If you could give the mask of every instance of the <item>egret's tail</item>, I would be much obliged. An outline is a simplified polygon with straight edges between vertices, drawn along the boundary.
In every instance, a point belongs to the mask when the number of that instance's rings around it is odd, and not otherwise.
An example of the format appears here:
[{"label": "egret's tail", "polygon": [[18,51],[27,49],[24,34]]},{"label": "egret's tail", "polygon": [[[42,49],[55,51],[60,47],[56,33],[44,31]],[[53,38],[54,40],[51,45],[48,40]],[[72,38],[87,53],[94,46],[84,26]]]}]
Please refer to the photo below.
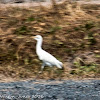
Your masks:
[{"label": "egret's tail", "polygon": [[58,68],[62,69],[63,67],[62,68],[63,64],[63,63],[59,61],[58,62],[57,64],[56,64]]},{"label": "egret's tail", "polygon": [[62,66],[63,66],[63,63],[61,62],[58,63]]}]

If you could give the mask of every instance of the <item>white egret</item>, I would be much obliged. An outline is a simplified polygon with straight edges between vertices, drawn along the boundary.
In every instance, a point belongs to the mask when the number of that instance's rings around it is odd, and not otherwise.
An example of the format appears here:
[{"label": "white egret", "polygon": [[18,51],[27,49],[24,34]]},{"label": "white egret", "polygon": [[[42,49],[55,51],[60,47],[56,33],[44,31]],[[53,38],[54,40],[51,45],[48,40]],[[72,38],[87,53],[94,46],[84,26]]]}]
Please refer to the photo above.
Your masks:
[{"label": "white egret", "polygon": [[63,66],[62,62],[61,62],[58,60],[53,56],[49,53],[42,49],[42,43],[43,39],[41,35],[38,35],[34,36],[34,39],[37,40],[36,48],[36,52],[40,60],[42,60],[43,64],[42,62],[41,70],[40,74],[41,73],[46,65],[51,67],[55,66],[61,69],[63,69],[63,67],[61,66]]}]

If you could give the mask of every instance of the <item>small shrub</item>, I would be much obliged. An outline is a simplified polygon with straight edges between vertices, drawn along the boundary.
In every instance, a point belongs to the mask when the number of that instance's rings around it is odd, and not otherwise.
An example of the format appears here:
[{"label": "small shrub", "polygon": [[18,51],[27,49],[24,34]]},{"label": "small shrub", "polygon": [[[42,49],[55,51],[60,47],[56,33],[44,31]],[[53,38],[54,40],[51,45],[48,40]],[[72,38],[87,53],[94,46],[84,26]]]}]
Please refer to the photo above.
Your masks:
[{"label": "small shrub", "polygon": [[31,17],[27,18],[26,22],[27,21],[32,22],[30,21],[35,21],[35,18]]},{"label": "small shrub", "polygon": [[52,26],[48,32],[50,33],[54,33],[62,28],[59,26],[54,26],[53,28]]},{"label": "small shrub", "polygon": [[86,30],[88,30],[94,27],[95,27],[95,26],[94,22],[90,21],[88,21],[85,25]]},{"label": "small shrub", "polygon": [[96,40],[93,35],[93,33],[89,33],[88,36],[88,40],[89,38],[90,45],[92,45],[96,44]]},{"label": "small shrub", "polygon": [[74,64],[78,70],[81,70],[85,72],[92,72],[90,71],[95,72],[96,72],[97,66],[97,64],[92,63],[88,65],[85,64],[83,65],[82,66],[80,62],[74,62]]},{"label": "small shrub", "polygon": [[19,27],[19,28],[15,30],[14,34],[21,35],[26,35],[27,32],[30,32],[26,26],[23,26]]}]

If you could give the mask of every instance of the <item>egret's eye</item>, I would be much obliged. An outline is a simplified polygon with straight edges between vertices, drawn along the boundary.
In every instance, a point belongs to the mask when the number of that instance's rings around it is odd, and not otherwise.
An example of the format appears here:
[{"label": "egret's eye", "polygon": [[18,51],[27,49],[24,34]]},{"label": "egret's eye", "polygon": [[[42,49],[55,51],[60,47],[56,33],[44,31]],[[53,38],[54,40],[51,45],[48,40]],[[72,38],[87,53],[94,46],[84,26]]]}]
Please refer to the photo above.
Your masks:
[{"label": "egret's eye", "polygon": [[39,39],[41,38],[37,37],[35,38]]}]

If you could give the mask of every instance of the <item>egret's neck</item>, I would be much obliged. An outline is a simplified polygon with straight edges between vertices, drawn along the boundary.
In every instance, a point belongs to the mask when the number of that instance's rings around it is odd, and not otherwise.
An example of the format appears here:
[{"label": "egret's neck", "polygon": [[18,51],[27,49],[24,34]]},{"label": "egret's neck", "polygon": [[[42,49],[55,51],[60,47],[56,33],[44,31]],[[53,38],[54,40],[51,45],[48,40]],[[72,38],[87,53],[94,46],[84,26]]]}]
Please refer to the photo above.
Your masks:
[{"label": "egret's neck", "polygon": [[38,41],[37,40],[36,48],[37,53],[39,51],[37,50],[42,50],[42,40]]}]

